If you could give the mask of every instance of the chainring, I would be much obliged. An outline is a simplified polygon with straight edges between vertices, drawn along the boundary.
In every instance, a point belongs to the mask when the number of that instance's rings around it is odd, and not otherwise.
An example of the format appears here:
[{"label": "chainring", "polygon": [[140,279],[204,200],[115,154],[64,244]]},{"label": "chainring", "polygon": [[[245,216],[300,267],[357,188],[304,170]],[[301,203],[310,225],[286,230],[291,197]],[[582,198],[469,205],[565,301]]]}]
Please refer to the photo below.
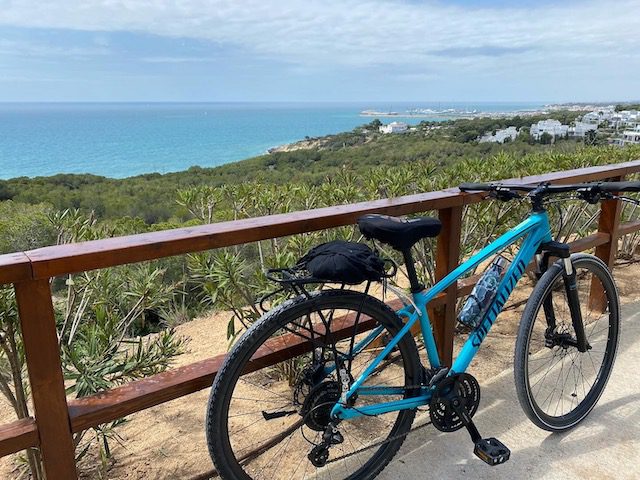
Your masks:
[{"label": "chainring", "polygon": [[462,405],[471,417],[477,412],[480,400],[480,387],[476,379],[470,374],[463,373],[446,378],[439,382],[434,392],[430,402],[430,417],[433,424],[438,430],[445,432],[452,432],[461,429],[464,425],[463,421],[451,406],[451,402],[455,397],[459,398]]}]

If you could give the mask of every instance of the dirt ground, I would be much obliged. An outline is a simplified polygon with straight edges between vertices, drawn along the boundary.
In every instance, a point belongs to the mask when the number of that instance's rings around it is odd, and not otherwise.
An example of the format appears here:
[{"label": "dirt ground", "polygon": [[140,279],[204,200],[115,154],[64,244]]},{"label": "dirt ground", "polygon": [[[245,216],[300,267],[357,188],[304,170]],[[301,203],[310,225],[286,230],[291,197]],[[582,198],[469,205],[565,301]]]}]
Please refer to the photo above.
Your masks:
[{"label": "dirt ground", "polygon": [[[123,444],[113,443],[114,460],[109,466],[106,477],[113,480],[154,479],[187,479],[206,478],[205,474],[212,468],[206,445],[204,429],[205,409],[209,392],[205,390],[129,416],[127,422],[117,429]],[[524,279],[513,294],[504,311],[487,337],[469,370],[480,383],[511,367],[516,333],[524,304],[531,291],[531,283]],[[226,326],[230,314],[222,312],[184,324],[176,328],[179,334],[190,339],[188,351],[177,359],[175,366],[185,365],[227,351]],[[640,290],[637,279],[640,272],[640,264],[618,265],[613,271],[619,288],[622,304],[640,301]],[[18,478],[15,458],[4,458],[0,463],[0,478]],[[2,401],[0,405],[0,424],[12,421],[15,417],[8,404]],[[81,462],[84,478],[98,478],[97,472],[89,469],[91,463],[96,464],[96,458]],[[460,348],[467,335],[457,335],[455,347]]]}]

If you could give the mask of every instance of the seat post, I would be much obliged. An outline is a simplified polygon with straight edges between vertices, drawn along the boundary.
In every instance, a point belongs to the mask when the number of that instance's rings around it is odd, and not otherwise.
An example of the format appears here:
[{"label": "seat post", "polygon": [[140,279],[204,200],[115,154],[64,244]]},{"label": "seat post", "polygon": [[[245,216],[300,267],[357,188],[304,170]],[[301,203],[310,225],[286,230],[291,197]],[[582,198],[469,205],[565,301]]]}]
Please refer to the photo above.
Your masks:
[{"label": "seat post", "polygon": [[411,293],[416,293],[425,289],[424,285],[420,283],[418,279],[412,254],[410,248],[400,251],[403,255],[409,281],[410,281]]}]

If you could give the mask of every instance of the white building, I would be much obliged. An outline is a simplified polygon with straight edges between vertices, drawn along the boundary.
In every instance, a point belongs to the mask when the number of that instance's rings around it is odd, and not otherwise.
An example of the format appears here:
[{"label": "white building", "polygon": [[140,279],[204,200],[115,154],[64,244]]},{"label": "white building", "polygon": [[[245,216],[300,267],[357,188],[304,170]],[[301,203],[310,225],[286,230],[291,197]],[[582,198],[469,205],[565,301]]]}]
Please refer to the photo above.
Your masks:
[{"label": "white building", "polygon": [[593,111],[586,114],[582,116],[582,121],[586,123],[599,124],[600,122],[600,116],[599,116],[597,111]]},{"label": "white building", "polygon": [[380,126],[379,129],[381,133],[405,133],[408,129],[408,124],[401,122],[392,122],[391,124],[385,125]]},{"label": "white building", "polygon": [[607,107],[606,109],[589,112],[582,117],[582,122],[598,125],[605,121],[608,121],[610,127],[618,129],[618,128],[626,126],[634,127],[640,120],[639,112],[635,110],[624,110],[617,112],[611,107]]},{"label": "white building", "polygon": [[616,113],[613,108],[609,108],[590,112],[586,114],[582,117],[582,122],[588,123],[592,123],[597,125],[605,121],[609,121]]},{"label": "white building", "polygon": [[510,126],[510,127],[496,131],[495,135],[489,134],[482,136],[479,140],[479,142],[484,143],[488,142],[503,143],[508,138],[512,141],[516,139],[518,134],[517,128],[514,126]]},{"label": "white building", "polygon": [[635,127],[636,125],[640,124],[640,113],[636,110],[623,110],[625,111],[618,112],[621,117],[620,125],[631,127]]},{"label": "white building", "polygon": [[531,125],[530,133],[534,138],[535,140],[539,140],[541,136],[545,133],[549,134],[554,138],[564,136],[568,134],[569,125],[563,125],[560,121],[553,119],[549,119],[545,120],[542,120],[535,124]]},{"label": "white building", "polygon": [[590,112],[585,114],[582,118],[582,122],[586,123],[590,123],[598,125],[605,121],[611,121],[612,118],[616,116],[618,112],[615,111],[615,106],[611,105]]},{"label": "white building", "polygon": [[569,136],[578,137],[584,137],[588,131],[597,131],[598,125],[596,124],[576,121],[574,126],[569,127],[568,132]]},{"label": "white building", "polygon": [[640,144],[640,126],[638,126],[633,130],[628,130],[623,132],[622,145]]}]

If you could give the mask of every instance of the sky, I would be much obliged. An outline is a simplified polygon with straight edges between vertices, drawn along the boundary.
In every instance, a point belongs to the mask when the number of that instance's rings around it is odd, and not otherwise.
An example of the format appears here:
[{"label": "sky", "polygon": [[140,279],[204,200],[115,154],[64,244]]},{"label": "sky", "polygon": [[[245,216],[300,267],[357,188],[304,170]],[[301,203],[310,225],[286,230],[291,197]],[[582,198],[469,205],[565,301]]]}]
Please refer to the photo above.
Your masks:
[{"label": "sky", "polygon": [[640,0],[537,0],[320,0],[0,0],[0,101],[338,101],[536,101],[555,102],[640,100]]}]

